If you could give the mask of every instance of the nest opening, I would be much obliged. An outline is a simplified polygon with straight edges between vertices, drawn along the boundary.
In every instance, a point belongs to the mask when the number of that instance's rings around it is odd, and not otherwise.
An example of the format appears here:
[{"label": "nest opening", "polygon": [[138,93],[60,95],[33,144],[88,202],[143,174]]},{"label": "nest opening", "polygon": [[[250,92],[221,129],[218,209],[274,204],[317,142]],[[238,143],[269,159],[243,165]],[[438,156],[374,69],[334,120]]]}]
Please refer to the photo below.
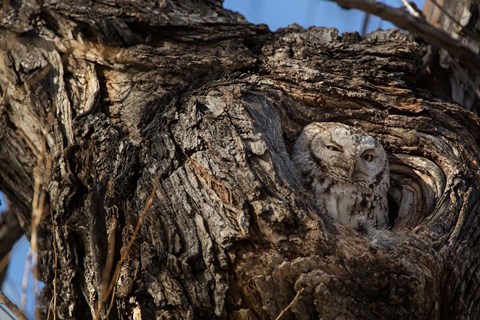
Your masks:
[{"label": "nest opening", "polygon": [[431,161],[423,157],[401,154],[394,154],[389,157],[390,167],[390,188],[388,192],[389,210],[389,216],[391,220],[391,227],[394,229],[408,229],[416,227],[424,221],[434,210],[437,202],[444,189],[445,179],[443,173],[437,165]]}]

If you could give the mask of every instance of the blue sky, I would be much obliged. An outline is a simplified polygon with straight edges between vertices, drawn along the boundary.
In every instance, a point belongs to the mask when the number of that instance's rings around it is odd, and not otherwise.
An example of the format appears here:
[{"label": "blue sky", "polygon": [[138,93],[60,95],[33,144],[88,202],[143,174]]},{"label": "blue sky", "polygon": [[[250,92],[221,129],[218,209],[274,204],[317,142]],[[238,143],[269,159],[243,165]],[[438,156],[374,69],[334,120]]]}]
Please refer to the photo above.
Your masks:
[{"label": "blue sky", "polygon": [[[30,319],[34,319],[35,295],[35,281],[32,275],[31,268],[25,271],[27,254],[29,253],[29,244],[26,238],[22,237],[17,243],[13,249],[10,264],[7,273],[6,279],[2,287],[2,291],[15,303],[19,306],[21,305],[21,300],[22,296],[26,296],[26,311],[27,315]],[[25,274],[28,276],[28,280],[26,290],[22,289],[22,283]],[[37,283],[39,289],[43,284]],[[4,319],[0,317],[0,320]]]},{"label": "blue sky", "polygon": [[[325,0],[225,0],[224,6],[229,9],[240,12],[252,23],[266,23],[272,31],[296,23],[306,27],[314,25],[328,27],[336,27],[341,32],[347,32],[360,31],[365,14],[356,10],[343,10],[335,3]],[[16,304],[20,306],[22,294],[22,280],[24,276],[25,260],[29,249],[28,242],[23,236],[14,249],[6,280],[2,288],[3,292]],[[33,278],[30,273],[27,290],[27,316],[33,320],[34,308],[34,293]],[[394,27],[389,23],[371,16],[368,31],[372,31],[378,28],[386,29]],[[387,0],[383,2],[396,7],[402,6],[401,0]],[[424,0],[415,2],[420,9],[423,5]],[[0,320],[4,319],[5,315],[0,308]]]},{"label": "blue sky", "polygon": [[[253,23],[264,23],[269,25],[270,30],[274,31],[278,28],[287,26],[294,22],[306,27],[314,25],[328,27],[334,27],[338,28],[340,32],[347,32],[360,31],[365,14],[357,10],[346,10],[339,7],[336,3],[326,0],[224,0],[224,7],[241,13],[245,16],[247,20]],[[393,25],[376,17],[371,17],[369,25],[368,31],[372,31],[378,28],[386,29],[394,27]],[[382,2],[395,7],[402,7],[402,0],[386,0]],[[423,8],[424,0],[419,1],[414,1],[419,8]]]},{"label": "blue sky", "polygon": [[6,207],[6,201],[4,196],[3,193],[0,192],[0,212],[4,211]]}]

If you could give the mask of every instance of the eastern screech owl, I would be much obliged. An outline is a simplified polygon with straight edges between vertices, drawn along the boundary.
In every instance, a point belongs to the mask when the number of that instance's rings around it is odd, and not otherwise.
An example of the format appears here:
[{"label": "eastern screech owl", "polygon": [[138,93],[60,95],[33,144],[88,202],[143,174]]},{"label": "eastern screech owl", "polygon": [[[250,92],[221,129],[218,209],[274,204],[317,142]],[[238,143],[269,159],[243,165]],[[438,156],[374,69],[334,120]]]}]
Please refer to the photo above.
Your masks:
[{"label": "eastern screech owl", "polygon": [[300,172],[302,181],[305,187],[313,191],[316,202],[320,209],[342,224],[367,224],[379,228],[389,227],[387,192],[389,188],[389,167],[387,155],[383,147],[372,137],[362,130],[344,124],[323,122],[324,123],[312,123],[305,127],[303,131],[297,139],[293,150],[292,159]]}]

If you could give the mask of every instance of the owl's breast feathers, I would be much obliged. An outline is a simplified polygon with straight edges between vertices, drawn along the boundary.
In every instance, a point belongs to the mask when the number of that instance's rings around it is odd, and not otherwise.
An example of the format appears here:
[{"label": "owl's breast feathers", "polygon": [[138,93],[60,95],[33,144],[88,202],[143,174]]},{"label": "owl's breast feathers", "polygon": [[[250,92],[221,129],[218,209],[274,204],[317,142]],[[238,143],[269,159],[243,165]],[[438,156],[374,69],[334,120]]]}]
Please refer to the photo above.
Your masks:
[{"label": "owl's breast feathers", "polygon": [[[375,190],[368,187],[361,187],[348,182],[342,183],[333,183],[328,179],[324,179],[323,183],[316,184],[315,191],[315,196],[317,204],[321,210],[329,215],[334,219],[343,224],[348,224],[355,217],[359,215],[363,215],[371,220],[378,220],[375,213],[379,210],[385,210],[385,208],[377,208],[378,205],[381,205],[375,197]],[[388,223],[383,216],[375,224],[382,227]]]}]

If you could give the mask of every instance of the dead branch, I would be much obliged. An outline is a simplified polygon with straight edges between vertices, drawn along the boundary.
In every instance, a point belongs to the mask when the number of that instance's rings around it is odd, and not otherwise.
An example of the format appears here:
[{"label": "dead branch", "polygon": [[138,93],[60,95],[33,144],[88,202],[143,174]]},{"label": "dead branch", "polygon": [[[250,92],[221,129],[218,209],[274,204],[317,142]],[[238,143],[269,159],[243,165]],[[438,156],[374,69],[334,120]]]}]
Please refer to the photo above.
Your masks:
[{"label": "dead branch", "polygon": [[28,319],[20,309],[5,295],[0,290],[0,303],[4,304],[19,320],[28,320]]},{"label": "dead branch", "polygon": [[448,33],[433,26],[423,19],[414,16],[402,9],[397,9],[382,3],[359,0],[332,0],[344,7],[358,9],[377,16],[392,23],[401,28],[407,30],[416,34],[431,44],[447,50],[452,57],[458,59],[459,62],[479,74],[480,74],[480,59],[479,55],[463,44],[458,40],[451,37]]}]

